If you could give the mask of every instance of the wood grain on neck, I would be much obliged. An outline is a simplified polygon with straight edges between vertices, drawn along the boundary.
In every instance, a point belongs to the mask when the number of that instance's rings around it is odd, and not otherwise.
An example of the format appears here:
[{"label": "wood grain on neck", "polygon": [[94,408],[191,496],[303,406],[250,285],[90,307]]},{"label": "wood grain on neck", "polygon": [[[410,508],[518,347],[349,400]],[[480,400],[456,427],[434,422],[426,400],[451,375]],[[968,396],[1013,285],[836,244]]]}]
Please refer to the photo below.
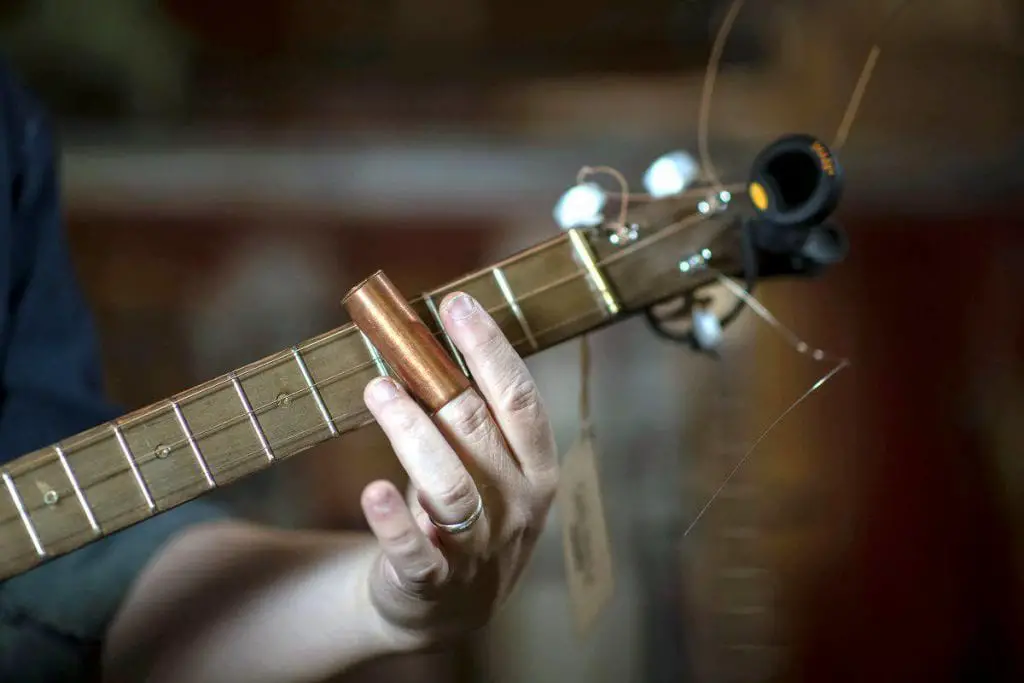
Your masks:
[{"label": "wood grain on neck", "polygon": [[[22,457],[4,466],[0,506],[0,579],[7,578],[174,507],[329,439],[373,422],[361,399],[365,383],[388,370],[356,327],[345,325],[196,387]],[[577,233],[580,240],[564,234],[412,300],[414,309],[438,337],[444,339],[435,308],[447,293],[458,290],[471,294],[487,308],[518,351],[525,357],[620,319],[666,297],[694,287],[711,277],[707,272],[683,276],[677,267],[680,259],[707,246],[715,250],[714,265],[723,272],[738,272],[741,255],[737,232],[718,219],[705,219],[683,227],[645,231],[637,242],[621,247]],[[649,214],[646,219],[668,224],[670,216]],[[599,277],[609,285],[609,292],[600,292]],[[587,268],[587,251],[594,259]]]}]

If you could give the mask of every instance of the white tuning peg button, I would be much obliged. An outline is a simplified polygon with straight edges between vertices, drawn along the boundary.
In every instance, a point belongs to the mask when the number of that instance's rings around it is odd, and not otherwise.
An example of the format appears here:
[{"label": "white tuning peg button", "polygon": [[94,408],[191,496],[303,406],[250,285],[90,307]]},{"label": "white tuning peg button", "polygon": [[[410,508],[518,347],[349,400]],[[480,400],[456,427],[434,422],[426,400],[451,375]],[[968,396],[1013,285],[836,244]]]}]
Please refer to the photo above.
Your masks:
[{"label": "white tuning peg button", "polygon": [[553,213],[555,220],[561,228],[566,230],[581,227],[590,227],[598,225],[603,221],[603,210],[607,201],[607,197],[603,189],[595,183],[581,183],[571,188],[565,192],[556,204]]},{"label": "white tuning peg button", "polygon": [[643,180],[647,193],[656,198],[667,197],[680,194],[696,180],[699,174],[699,166],[696,160],[689,154],[683,151],[676,151],[664,155],[655,160],[644,174]]},{"label": "white tuning peg button", "polygon": [[711,311],[707,309],[697,309],[692,312],[693,332],[694,338],[700,348],[704,350],[711,350],[715,349],[720,345],[723,334],[721,323],[718,317]]}]

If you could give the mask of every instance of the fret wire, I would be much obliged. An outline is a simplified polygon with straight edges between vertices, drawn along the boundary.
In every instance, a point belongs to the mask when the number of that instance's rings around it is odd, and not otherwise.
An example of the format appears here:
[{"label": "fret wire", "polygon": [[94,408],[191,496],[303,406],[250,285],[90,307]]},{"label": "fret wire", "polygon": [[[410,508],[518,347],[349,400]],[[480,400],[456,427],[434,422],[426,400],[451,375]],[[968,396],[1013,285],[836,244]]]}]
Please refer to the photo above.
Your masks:
[{"label": "fret wire", "polygon": [[[499,261],[491,266],[500,268],[520,262],[523,257],[531,257],[558,246],[562,246],[564,237],[561,234],[556,237],[538,244],[530,248],[525,252],[519,252]],[[439,288],[435,292],[443,289],[454,290],[479,278],[485,272],[483,270],[468,274],[454,281],[448,283]]]},{"label": "fret wire", "polygon": [[130,449],[119,425],[115,422],[110,425],[111,426],[117,442],[124,456],[127,461],[148,506],[151,511],[157,509],[153,498]]},{"label": "fret wire", "polygon": [[[607,257],[595,263],[599,266],[610,264],[633,254],[638,250],[693,224],[707,220],[707,216],[698,214],[681,220],[650,237],[624,247]],[[308,351],[359,332],[355,325],[349,324],[326,333],[320,337],[306,342],[297,347],[302,351]],[[520,295],[517,299],[521,302],[578,279],[588,277],[588,273],[581,271],[559,278]],[[432,334],[440,340],[446,341],[453,351],[457,352],[446,333],[430,294],[424,294],[420,297],[412,299],[410,303],[424,301],[443,332]],[[231,380],[229,376],[225,376],[203,387],[177,395],[178,400],[201,395],[222,387]],[[133,424],[149,419],[160,411],[155,407],[148,411],[142,411],[132,416],[122,419],[125,424]],[[271,367],[283,359],[273,357],[244,369],[245,373],[256,372]],[[345,375],[353,375],[372,365],[372,361],[350,368],[329,380],[343,379]],[[90,445],[100,438],[91,434],[80,442],[73,444],[76,448]],[[584,315],[551,327],[535,335],[542,335],[581,319]],[[485,310],[490,314],[506,309],[508,304],[503,304]],[[537,248],[546,248],[560,244],[559,240],[553,240]],[[459,282],[466,282],[479,277],[479,273],[462,278]],[[456,359],[468,377],[468,371],[458,353]],[[257,410],[271,409],[274,404],[268,404]],[[321,387],[327,380],[322,380],[316,384]],[[203,437],[213,430],[209,429],[203,432]]]},{"label": "fret wire", "polygon": [[[462,355],[446,330],[439,312],[431,294],[423,293],[421,298],[437,323],[440,331],[440,337],[445,341],[453,357],[467,378],[471,378],[471,374],[466,363]],[[437,334],[432,334],[436,339],[439,335]]]},{"label": "fret wire", "polygon": [[[181,392],[173,397],[180,403],[185,403],[224,388],[233,383],[232,376],[237,379],[247,379],[292,359],[289,351],[282,351],[216,378],[208,382]],[[125,426],[147,419],[149,415],[132,415],[130,421],[121,420]],[[326,333],[332,337],[350,332],[346,325]],[[317,348],[322,340],[316,339],[307,341],[306,351]]]},{"label": "fret wire", "polygon": [[260,424],[257,417],[254,412],[247,396],[236,374],[232,372],[229,377],[248,417],[251,425],[258,439],[264,453],[267,457],[269,461],[273,462],[275,458]]},{"label": "fret wire", "polygon": [[42,543],[34,524],[29,515],[22,498],[16,487],[15,483],[9,473],[4,471],[2,475],[10,497],[16,508],[24,528],[29,536],[36,552],[39,557],[46,557],[47,553]]},{"label": "fret wire", "polygon": [[76,477],[73,472],[62,448],[58,443],[53,448],[63,469],[71,484],[75,495],[94,533],[98,534],[102,533],[101,529]]},{"label": "fret wire", "polygon": [[294,359],[298,367],[320,413],[330,432],[331,436],[337,436],[338,432],[337,428],[316,385],[308,368],[298,348],[293,346],[291,350]]},{"label": "fret wire", "polygon": [[[609,256],[601,260],[595,260],[594,265],[600,267],[612,264],[634,253],[641,247],[668,236],[676,230],[688,227],[708,219],[707,215],[698,214],[686,218],[666,228],[643,242],[637,242],[623,247]],[[581,278],[586,278],[590,276],[586,270],[567,275],[542,285],[519,296],[518,301],[523,302],[529,299]],[[486,309],[490,315],[507,307],[507,303],[493,308]],[[545,331],[539,332],[538,336],[557,329],[561,326],[557,325]],[[573,234],[570,230],[569,234]]]},{"label": "fret wire", "polygon": [[[308,427],[300,431],[294,433],[279,442],[279,447],[286,447],[292,443],[299,442],[306,438],[320,431],[320,427]],[[352,430],[358,429],[374,423],[375,419],[371,414],[369,417],[351,426]],[[262,449],[258,449],[241,456],[241,460],[245,461],[257,454],[262,452]],[[362,410],[346,414],[342,419],[349,419],[355,417],[364,412],[368,412],[368,410]]]},{"label": "fret wire", "polygon": [[501,268],[497,267],[492,269],[492,273],[502,294],[530,344],[535,350],[539,348],[538,344],[522,311],[520,306],[515,297],[507,278]]},{"label": "fret wire", "polygon": [[174,400],[169,401],[179,426],[186,439],[186,441],[206,480],[210,489],[215,488],[216,484],[205,458],[201,452],[189,425],[178,402]]},{"label": "fret wire", "polygon": [[389,369],[380,353],[367,336],[360,329],[359,333],[365,346],[369,353],[372,361],[376,366],[379,375],[383,377],[390,376]]}]

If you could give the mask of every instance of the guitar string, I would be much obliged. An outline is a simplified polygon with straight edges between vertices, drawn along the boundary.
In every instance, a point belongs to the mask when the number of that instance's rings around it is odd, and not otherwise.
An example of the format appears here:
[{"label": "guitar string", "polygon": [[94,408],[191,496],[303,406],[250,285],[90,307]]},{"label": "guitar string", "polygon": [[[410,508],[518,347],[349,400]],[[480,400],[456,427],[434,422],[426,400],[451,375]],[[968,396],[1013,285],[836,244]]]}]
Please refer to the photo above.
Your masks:
[{"label": "guitar string", "polygon": [[[681,538],[686,538],[696,526],[758,447],[774,430],[779,424],[809,397],[824,386],[830,379],[850,365],[849,360],[831,355],[819,348],[812,348],[789,328],[781,323],[763,304],[740,285],[723,273],[708,267],[704,272],[714,272],[719,283],[729,290],[744,304],[786,339],[790,346],[800,354],[808,355],[815,361],[832,361],[836,364],[819,378],[764,429],[724,478],[685,530]],[[580,410],[581,428],[586,432],[590,427],[588,387],[589,381],[589,352],[586,333],[580,339]],[[616,169],[608,167],[585,168],[590,171],[607,173],[617,179],[622,187],[623,203],[622,213],[626,212],[631,198],[626,180]]]},{"label": "guitar string", "polygon": [[[673,200],[694,196],[705,197],[719,190],[724,189],[733,193],[743,191],[746,187],[746,183],[733,183],[717,188],[709,183],[696,183],[679,193],[669,198]],[[647,193],[641,193],[630,191],[628,197],[630,202],[652,202],[663,201],[666,197],[656,197]],[[595,166],[583,166],[577,177],[577,181],[582,173],[584,179],[590,174],[597,174],[607,167]],[[610,198],[621,198],[623,193],[605,190],[605,195]]]},{"label": "guitar string", "polygon": [[738,283],[722,273],[717,273],[718,282],[730,291],[787,341],[799,354],[808,356],[816,362],[833,362],[833,366],[821,376],[762,431],[725,476],[715,491],[711,494],[682,534],[682,538],[686,538],[697,525],[761,444],[785,418],[836,375],[851,365],[849,359],[832,355],[819,348],[813,348],[788,327],[781,323],[761,302],[748,292]]},{"label": "guitar string", "polygon": [[[597,262],[601,266],[610,264],[711,217],[700,214],[695,214],[670,224],[650,237],[627,246]],[[125,430],[136,424],[166,411],[171,399],[181,403],[190,398],[211,393],[230,384],[230,377],[222,377],[201,388],[177,396],[142,410],[117,424]],[[289,399],[311,394],[313,390],[348,377],[375,366],[375,362],[371,360],[348,368],[332,376],[321,379],[288,395]],[[77,441],[72,438],[60,444],[64,446],[65,457],[70,457],[76,452],[108,437],[106,430],[100,430]],[[290,352],[281,352],[276,355],[236,372],[236,377],[242,378],[288,361],[291,357]],[[307,351],[324,344],[342,339],[359,331],[354,325],[349,324],[299,347]],[[228,429],[249,419],[247,412],[228,419],[192,434],[194,439],[199,440]],[[518,301],[542,294],[552,289],[588,276],[587,272],[581,271],[560,278],[519,296]],[[535,332],[536,336],[549,334],[579,322],[588,317],[601,314],[601,310],[597,308]],[[17,473],[19,479],[51,464],[52,458],[43,458]],[[129,468],[118,468],[86,486],[90,488],[128,472]],[[135,455],[136,465],[144,465],[156,458],[154,451]],[[253,408],[253,413],[258,416],[279,405],[276,400]],[[186,437],[161,445],[173,450],[189,444]],[[507,303],[485,309],[490,314],[510,308]],[[339,416],[334,420],[343,422],[362,410]],[[511,343],[517,347],[528,342],[524,336]],[[432,333],[434,339],[443,339],[444,332]],[[31,510],[45,509],[37,506]]]},{"label": "guitar string", "polygon": [[714,165],[710,154],[709,133],[710,112],[713,92],[726,43],[745,0],[734,0],[729,9],[726,16],[715,37],[705,73],[698,113],[698,151],[700,158],[700,164],[708,178],[710,184],[716,188],[716,192],[721,192],[722,184]]},{"label": "guitar string", "polygon": [[[725,47],[746,0],[733,0],[714,40],[705,73],[698,114],[698,150],[701,165],[710,185],[720,190],[724,188],[715,168],[710,150],[710,113],[714,91]],[[876,68],[884,43],[901,15],[915,0],[900,0],[888,12],[868,54],[841,120],[832,146],[833,152],[837,152],[846,144],[850,131],[858,116],[864,95]]]},{"label": "guitar string", "polygon": [[613,167],[605,165],[600,166],[585,166],[581,168],[577,174],[577,184],[582,184],[590,175],[604,174],[612,176],[620,186],[620,195],[624,201],[621,202],[617,224],[624,227],[628,221],[628,211],[630,202],[634,199],[630,192],[628,182],[623,174]]},{"label": "guitar string", "polygon": [[[787,416],[838,373],[850,365],[848,359],[832,357],[821,349],[813,349],[790,329],[779,322],[771,312],[743,288],[723,274],[718,272],[718,281],[785,338],[798,353],[809,354],[815,361],[834,360],[836,364],[817,380],[765,428],[726,476],[701,508],[683,533],[683,539],[689,535],[761,443]],[[709,134],[710,111],[716,82],[725,46],[746,0],[733,0],[714,40],[705,73],[698,114],[698,150],[701,166],[710,186],[719,192],[725,189],[716,171],[710,151]],[[879,39],[873,46],[844,113],[834,145],[836,151],[844,145],[859,110],[860,104],[880,55]],[[618,170],[607,166],[583,167],[577,178],[580,183],[590,173],[605,173],[615,178],[622,188],[623,202],[620,211],[620,223],[624,223],[631,197],[626,179]],[[588,352],[585,334],[581,342],[581,419],[588,420],[586,388],[588,377]],[[890,15],[891,21],[911,0],[903,0]],[[892,23],[887,20],[885,29]]]},{"label": "guitar string", "polygon": [[873,75],[882,51],[882,45],[895,25],[901,13],[910,6],[913,0],[900,0],[888,13],[882,24],[879,34],[870,48],[868,56],[862,68],[854,89],[839,126],[832,148],[834,152],[838,152],[845,144],[860,109],[864,95]]}]

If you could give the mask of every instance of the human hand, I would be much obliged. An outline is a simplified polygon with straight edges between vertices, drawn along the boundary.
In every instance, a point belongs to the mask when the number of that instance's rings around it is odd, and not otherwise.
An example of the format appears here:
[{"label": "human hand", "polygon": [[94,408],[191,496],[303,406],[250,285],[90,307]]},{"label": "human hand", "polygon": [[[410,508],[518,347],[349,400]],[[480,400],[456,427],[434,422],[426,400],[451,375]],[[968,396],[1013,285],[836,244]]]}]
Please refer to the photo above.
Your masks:
[{"label": "human hand", "polygon": [[[383,377],[368,384],[364,398],[410,477],[415,493],[408,502],[393,484],[384,480],[368,484],[362,495],[362,508],[381,550],[366,569],[371,602],[380,617],[386,637],[399,649],[417,648],[460,635],[485,624],[508,595],[530,557],[555,494],[558,474],[557,452],[548,417],[529,371],[490,316],[467,294],[447,296],[440,308],[443,325],[462,354],[480,390],[470,388],[431,417],[394,381]],[[467,522],[469,528],[444,527]]]}]

